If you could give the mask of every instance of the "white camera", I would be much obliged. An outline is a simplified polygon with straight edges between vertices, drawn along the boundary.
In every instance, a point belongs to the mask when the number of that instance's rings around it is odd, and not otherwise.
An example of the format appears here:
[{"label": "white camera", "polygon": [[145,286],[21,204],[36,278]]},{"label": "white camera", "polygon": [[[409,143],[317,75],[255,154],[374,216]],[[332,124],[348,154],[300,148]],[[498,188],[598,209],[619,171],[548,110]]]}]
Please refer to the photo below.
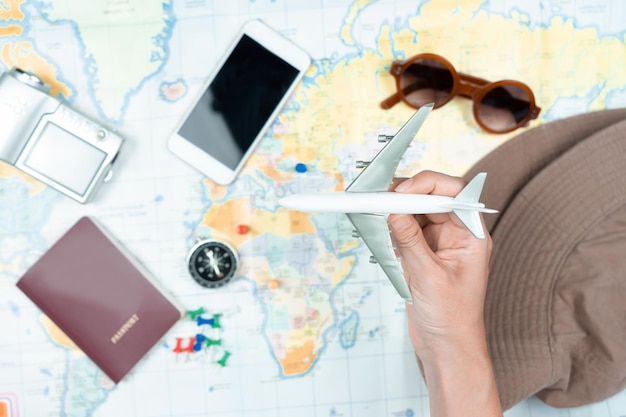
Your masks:
[{"label": "white camera", "polygon": [[0,159],[12,164],[19,169],[81,203],[86,203],[101,183],[109,180],[112,173],[111,168],[118,154],[124,139],[111,130],[102,126],[71,109],[49,94],[49,87],[33,74],[14,68],[0,75]]}]

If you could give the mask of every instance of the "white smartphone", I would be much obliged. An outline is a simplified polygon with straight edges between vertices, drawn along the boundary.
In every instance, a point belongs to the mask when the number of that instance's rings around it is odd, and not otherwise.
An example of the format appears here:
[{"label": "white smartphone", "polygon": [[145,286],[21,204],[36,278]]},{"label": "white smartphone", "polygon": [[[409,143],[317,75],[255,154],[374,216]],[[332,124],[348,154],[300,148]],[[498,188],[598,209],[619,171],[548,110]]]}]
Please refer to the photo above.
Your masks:
[{"label": "white smartphone", "polygon": [[246,23],[208,81],[203,87],[199,96],[169,139],[168,148],[177,156],[219,184],[226,185],[232,182],[310,65],[310,58],[304,51],[258,20],[253,20]]}]

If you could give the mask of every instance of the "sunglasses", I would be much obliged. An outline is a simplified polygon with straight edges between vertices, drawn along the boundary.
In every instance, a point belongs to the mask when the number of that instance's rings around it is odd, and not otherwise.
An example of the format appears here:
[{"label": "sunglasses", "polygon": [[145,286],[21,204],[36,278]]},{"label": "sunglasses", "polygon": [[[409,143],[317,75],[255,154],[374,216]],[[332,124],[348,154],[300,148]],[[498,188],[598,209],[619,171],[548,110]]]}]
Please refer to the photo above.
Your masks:
[{"label": "sunglasses", "polygon": [[396,80],[397,92],[380,103],[382,109],[389,109],[401,101],[414,108],[418,108],[429,103],[434,103],[434,109],[441,107],[457,95],[471,98],[473,102],[473,111],[476,122],[485,130],[492,133],[507,133],[527,124],[532,119],[537,119],[541,109],[536,106],[534,96],[531,90],[526,84],[513,80],[506,80],[491,82],[456,71],[450,62],[438,55],[427,53],[416,56],[406,61],[394,61],[389,71]]}]

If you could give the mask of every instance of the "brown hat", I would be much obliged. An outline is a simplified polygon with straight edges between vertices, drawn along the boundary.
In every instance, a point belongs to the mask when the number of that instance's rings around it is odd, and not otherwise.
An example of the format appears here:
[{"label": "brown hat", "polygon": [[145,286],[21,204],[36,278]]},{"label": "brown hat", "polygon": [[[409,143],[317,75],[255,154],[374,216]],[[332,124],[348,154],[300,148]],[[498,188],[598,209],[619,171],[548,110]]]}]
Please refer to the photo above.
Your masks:
[{"label": "brown hat", "polygon": [[557,121],[526,131],[497,148],[476,164],[465,176],[470,179],[478,172],[487,172],[488,176],[481,200],[488,207],[500,210],[500,214],[483,216],[494,241],[485,308],[485,320],[488,342],[501,401],[505,409],[534,394],[553,407],[571,407],[597,402],[619,392],[626,387],[626,109],[600,111]]}]

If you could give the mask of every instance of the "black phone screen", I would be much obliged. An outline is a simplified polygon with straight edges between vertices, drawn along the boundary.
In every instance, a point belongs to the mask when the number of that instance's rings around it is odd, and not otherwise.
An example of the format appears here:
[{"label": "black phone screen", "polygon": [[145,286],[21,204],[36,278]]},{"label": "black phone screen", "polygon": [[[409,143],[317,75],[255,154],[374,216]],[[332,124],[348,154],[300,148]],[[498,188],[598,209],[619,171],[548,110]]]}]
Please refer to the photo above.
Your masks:
[{"label": "black phone screen", "polygon": [[243,156],[252,144],[298,74],[297,69],[268,50],[249,36],[243,35],[217,74],[178,131],[179,135],[203,150],[229,168],[235,169]]}]

